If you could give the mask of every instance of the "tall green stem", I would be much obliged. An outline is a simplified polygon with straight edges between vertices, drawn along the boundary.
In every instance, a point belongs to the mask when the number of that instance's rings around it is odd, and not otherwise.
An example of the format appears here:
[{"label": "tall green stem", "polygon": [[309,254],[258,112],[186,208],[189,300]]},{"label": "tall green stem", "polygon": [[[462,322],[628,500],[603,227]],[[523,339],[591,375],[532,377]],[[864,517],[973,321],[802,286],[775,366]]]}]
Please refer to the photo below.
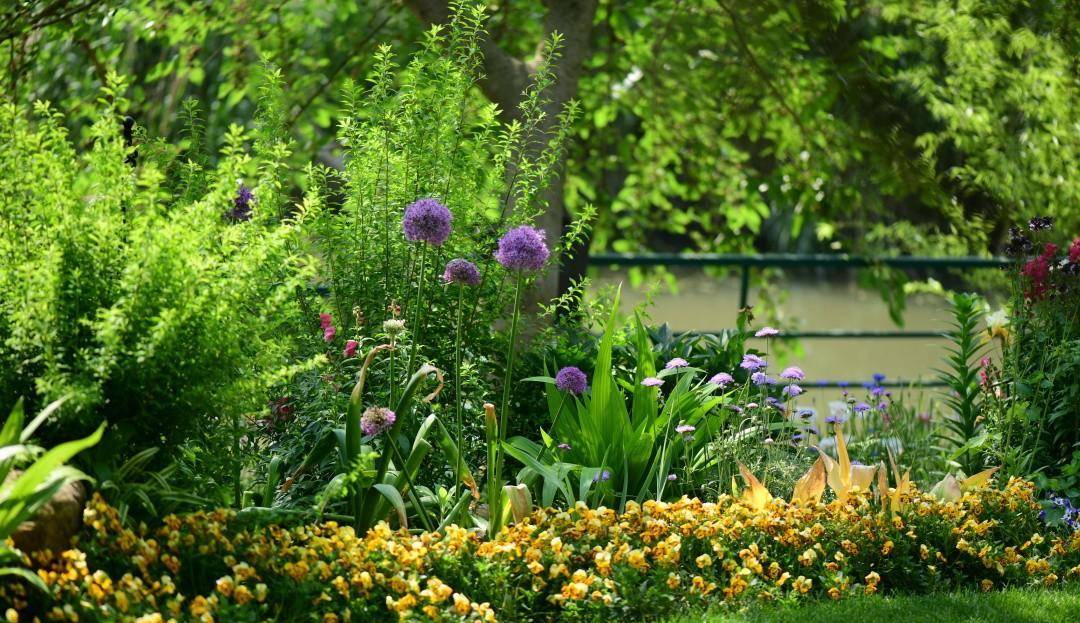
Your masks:
[{"label": "tall green stem", "polygon": [[237,509],[242,508],[241,474],[242,470],[241,464],[240,447],[240,416],[238,412],[233,414],[232,422],[234,461],[233,469],[234,489],[234,502]]},{"label": "tall green stem", "polygon": [[462,405],[461,384],[461,357],[463,302],[464,296],[464,284],[459,284],[457,312],[455,335],[454,358],[454,390],[457,445],[458,449],[458,458],[455,468],[455,487],[460,486],[461,482],[461,475],[464,458]]},{"label": "tall green stem", "polygon": [[419,268],[417,275],[417,293],[415,305],[413,332],[413,346],[411,350],[406,371],[406,375],[411,374],[415,366],[419,348],[422,338],[422,298],[427,250],[427,246],[425,243],[422,247]]},{"label": "tall green stem", "polygon": [[506,364],[503,382],[503,392],[495,445],[494,458],[494,464],[489,467],[489,524],[492,536],[501,528],[502,514],[501,505],[497,508],[492,507],[492,502],[499,500],[499,489],[502,479],[501,475],[503,459],[503,451],[502,444],[506,435],[506,425],[514,363],[516,351],[515,345],[520,317],[520,304],[524,280],[523,275],[519,272],[516,277],[515,293],[512,318],[507,349]]}]

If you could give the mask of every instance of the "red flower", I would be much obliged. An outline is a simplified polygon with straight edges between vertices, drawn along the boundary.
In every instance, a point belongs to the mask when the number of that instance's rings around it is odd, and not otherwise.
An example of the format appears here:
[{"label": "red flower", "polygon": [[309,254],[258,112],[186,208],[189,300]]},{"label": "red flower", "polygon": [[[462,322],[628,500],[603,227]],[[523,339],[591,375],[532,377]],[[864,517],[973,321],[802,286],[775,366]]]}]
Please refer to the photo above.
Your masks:
[{"label": "red flower", "polygon": [[1075,264],[1080,263],[1080,238],[1076,238],[1072,243],[1068,251],[1068,256],[1069,262]]}]

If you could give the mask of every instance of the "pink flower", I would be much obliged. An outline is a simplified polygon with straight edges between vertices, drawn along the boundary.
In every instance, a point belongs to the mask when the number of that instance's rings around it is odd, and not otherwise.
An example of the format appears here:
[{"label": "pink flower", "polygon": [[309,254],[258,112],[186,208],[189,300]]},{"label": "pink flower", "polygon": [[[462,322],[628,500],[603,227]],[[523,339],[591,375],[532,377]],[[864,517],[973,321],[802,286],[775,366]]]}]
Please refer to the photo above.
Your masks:
[{"label": "pink flower", "polygon": [[357,350],[359,343],[355,340],[351,339],[346,342],[345,347],[343,351],[343,355],[346,359],[354,356]]},{"label": "pink flower", "polygon": [[755,337],[768,337],[775,336],[779,334],[778,330],[774,328],[766,326],[762,328],[755,333]]},{"label": "pink flower", "polygon": [[642,386],[649,387],[657,387],[663,384],[663,380],[655,377],[646,377],[641,383]]},{"label": "pink flower", "polygon": [[320,324],[324,332],[323,338],[325,342],[332,342],[336,334],[336,329],[332,323],[332,316],[328,313],[320,313]]}]

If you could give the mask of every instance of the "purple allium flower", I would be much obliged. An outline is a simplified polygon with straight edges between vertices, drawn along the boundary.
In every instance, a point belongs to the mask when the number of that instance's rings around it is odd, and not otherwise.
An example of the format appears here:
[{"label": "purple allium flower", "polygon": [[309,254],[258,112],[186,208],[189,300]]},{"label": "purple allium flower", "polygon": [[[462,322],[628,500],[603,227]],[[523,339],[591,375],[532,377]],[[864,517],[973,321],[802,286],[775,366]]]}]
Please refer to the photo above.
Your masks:
[{"label": "purple allium flower", "polygon": [[443,276],[444,282],[469,286],[476,286],[480,284],[481,280],[480,273],[476,265],[469,261],[461,258],[457,258],[449,261],[446,265]]},{"label": "purple allium flower", "polygon": [[784,394],[793,397],[800,396],[804,391],[799,385],[795,384],[790,384],[782,390]]},{"label": "purple allium flower", "polygon": [[783,379],[786,379],[800,381],[805,379],[805,375],[802,369],[796,366],[789,366],[783,370],[779,376]]},{"label": "purple allium flower", "polygon": [[764,337],[769,337],[778,335],[780,333],[777,329],[767,326],[760,329],[755,333],[755,337],[761,338]]},{"label": "purple allium flower", "polygon": [[874,373],[872,376],[873,380],[875,384],[879,384],[883,382],[885,380],[886,376],[886,375],[879,373]]},{"label": "purple allium flower", "polygon": [[846,422],[846,418],[842,416],[836,415],[830,415],[825,418],[825,423],[830,424],[842,424]]},{"label": "purple allium flower", "polygon": [[745,354],[739,367],[752,372],[766,367],[767,363],[764,359],[756,355],[749,353]]},{"label": "purple allium flower", "polygon": [[673,473],[669,473],[671,474],[668,474],[667,479],[670,483],[677,480],[677,475]]},{"label": "purple allium flower", "polygon": [[377,435],[387,430],[393,425],[396,420],[396,416],[394,412],[387,408],[383,407],[370,407],[365,411],[361,417],[360,427],[363,433],[368,436],[372,436]]},{"label": "purple allium flower", "polygon": [[556,447],[560,450],[567,451],[571,450],[571,445],[568,443],[561,443]]},{"label": "purple allium flower", "polygon": [[665,369],[675,369],[688,366],[688,362],[682,358],[677,357],[672,359],[665,364]]},{"label": "purple allium flower", "polygon": [[729,374],[725,372],[721,372],[713,376],[709,381],[709,383],[724,387],[734,382],[734,378]]},{"label": "purple allium flower", "polygon": [[602,481],[608,481],[611,477],[611,472],[605,469],[593,477],[593,481],[594,483]]},{"label": "purple allium flower", "polygon": [[357,350],[359,343],[355,340],[351,339],[346,342],[345,347],[343,351],[343,357],[350,358],[354,356]]},{"label": "purple allium flower", "polygon": [[751,376],[751,380],[754,384],[759,386],[766,385],[776,385],[776,380],[762,372],[754,372]]},{"label": "purple allium flower", "polygon": [[226,215],[229,219],[238,222],[251,220],[251,204],[254,198],[253,192],[246,186],[240,182],[236,195],[233,200],[233,207]]},{"label": "purple allium flower", "polygon": [[642,386],[649,387],[658,387],[662,385],[664,381],[661,379],[654,377],[646,377],[641,383]]},{"label": "purple allium flower", "polygon": [[587,378],[585,373],[578,368],[573,366],[568,366],[559,370],[555,378],[555,384],[558,389],[574,395],[580,395],[587,389]]},{"label": "purple allium flower", "polygon": [[437,200],[432,198],[425,198],[416,201],[406,207],[402,223],[406,239],[411,242],[425,242],[434,246],[440,246],[444,244],[451,234],[452,215],[447,207]]},{"label": "purple allium flower", "polygon": [[508,231],[498,242],[498,249],[495,253],[495,259],[504,267],[511,270],[524,271],[535,271],[541,269],[549,257],[550,252],[546,244],[544,231],[530,226],[519,226]]},{"label": "purple allium flower", "polygon": [[870,405],[864,402],[858,402],[854,407],[854,413],[865,413],[871,409]]}]

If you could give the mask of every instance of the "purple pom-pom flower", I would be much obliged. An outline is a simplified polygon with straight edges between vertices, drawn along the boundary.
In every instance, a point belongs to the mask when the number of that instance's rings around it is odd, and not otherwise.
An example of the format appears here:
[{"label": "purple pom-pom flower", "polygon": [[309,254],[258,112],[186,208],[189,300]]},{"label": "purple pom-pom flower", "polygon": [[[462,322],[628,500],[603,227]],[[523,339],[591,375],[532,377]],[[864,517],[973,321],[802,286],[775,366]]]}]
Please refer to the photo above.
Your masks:
[{"label": "purple pom-pom flower", "polygon": [[768,385],[772,385],[776,384],[776,380],[762,372],[754,372],[751,376],[751,380],[754,384],[759,386]]},{"label": "purple pom-pom flower", "polygon": [[370,407],[365,411],[361,417],[360,426],[363,433],[368,436],[372,436],[377,435],[387,430],[393,425],[396,420],[396,414],[388,408],[382,407]]},{"label": "purple pom-pom flower", "polygon": [[446,283],[463,285],[475,287],[481,283],[481,276],[479,270],[476,265],[469,261],[461,258],[451,260],[447,263],[444,271],[443,278]]},{"label": "purple pom-pom flower", "polygon": [[725,372],[721,372],[713,376],[709,381],[709,383],[724,387],[734,382],[734,378],[729,374]]},{"label": "purple pom-pom flower", "polygon": [[555,384],[558,389],[574,395],[581,395],[587,389],[587,377],[585,373],[575,366],[568,366],[559,370],[555,378]]},{"label": "purple pom-pom flower", "polygon": [[529,226],[519,226],[508,231],[498,242],[498,248],[494,255],[496,260],[504,267],[510,270],[523,271],[535,271],[541,269],[549,258],[550,252],[545,241],[545,235],[542,230]]},{"label": "purple pom-pom flower", "polygon": [[661,379],[654,377],[646,377],[641,383],[642,386],[649,387],[658,387],[662,385],[664,381]]},{"label": "purple pom-pom flower", "polygon": [[451,232],[452,215],[447,207],[437,200],[432,198],[424,198],[414,202],[406,208],[402,223],[406,239],[411,242],[425,242],[434,246],[440,246],[446,242]]},{"label": "purple pom-pom flower", "polygon": [[805,391],[798,385],[793,383],[784,387],[782,391],[785,395],[792,397],[798,396]]},{"label": "purple pom-pom flower", "polygon": [[805,375],[802,369],[796,366],[789,366],[782,371],[779,378],[800,381],[805,379]]},{"label": "purple pom-pom flower", "polygon": [[749,353],[745,354],[739,367],[752,372],[766,367],[767,363],[764,359],[756,355]]},{"label": "purple pom-pom flower", "polygon": [[675,369],[683,367],[687,367],[689,364],[686,360],[682,358],[677,357],[672,359],[665,364],[665,369]]},{"label": "purple pom-pom flower", "polygon": [[755,333],[755,337],[759,338],[775,336],[779,334],[778,330],[774,328],[766,326],[760,329]]}]

